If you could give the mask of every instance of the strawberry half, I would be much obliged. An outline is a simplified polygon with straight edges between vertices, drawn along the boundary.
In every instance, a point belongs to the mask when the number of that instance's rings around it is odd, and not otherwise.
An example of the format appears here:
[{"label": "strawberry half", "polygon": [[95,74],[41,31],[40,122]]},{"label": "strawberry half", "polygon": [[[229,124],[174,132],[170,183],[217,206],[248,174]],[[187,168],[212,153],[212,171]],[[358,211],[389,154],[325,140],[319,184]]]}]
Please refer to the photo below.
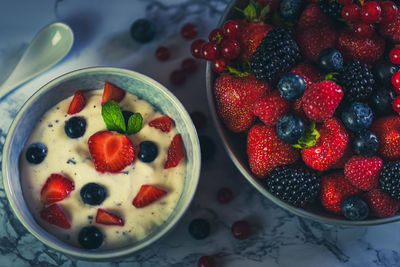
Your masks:
[{"label": "strawberry half", "polygon": [[109,212],[106,210],[100,208],[97,210],[96,219],[96,223],[100,224],[109,225],[115,225],[124,226],[124,220],[118,216]]},{"label": "strawberry half", "polygon": [[102,105],[108,101],[111,100],[115,100],[113,101],[119,102],[123,99],[126,93],[126,92],[113,84],[112,84],[107,81],[105,81],[104,89],[103,92],[101,105]]},{"label": "strawberry half", "polygon": [[172,142],[170,144],[168,151],[167,160],[165,164],[164,169],[175,167],[179,164],[180,160],[185,156],[185,150],[181,135],[180,134],[176,134],[173,138]]},{"label": "strawberry half", "polygon": [[50,204],[65,199],[74,189],[74,184],[71,180],[60,174],[51,174],[47,179],[45,183],[42,187],[40,194],[41,196],[41,201],[42,201],[46,204]]},{"label": "strawberry half", "polygon": [[153,127],[160,130],[164,132],[169,132],[171,129],[175,124],[173,120],[167,115],[163,115],[154,119],[148,123],[150,127]]},{"label": "strawberry half", "polygon": [[43,209],[40,213],[40,218],[49,223],[57,226],[64,229],[69,229],[71,226],[66,215],[59,205],[57,204],[53,204]]},{"label": "strawberry half", "polygon": [[80,112],[85,106],[86,102],[84,97],[81,91],[79,90],[78,89],[75,93],[73,98],[69,106],[67,113],[71,115]]},{"label": "strawberry half", "polygon": [[95,169],[100,172],[104,173],[105,172],[117,173],[121,171],[135,160],[135,150],[133,145],[129,138],[124,135],[111,131],[101,131],[94,134],[90,137],[88,142],[89,148],[90,153],[94,161]]},{"label": "strawberry half", "polygon": [[167,192],[163,190],[152,185],[142,185],[139,191],[133,200],[132,205],[136,207],[137,208],[141,208],[146,206],[154,202],[166,194],[167,194]]}]

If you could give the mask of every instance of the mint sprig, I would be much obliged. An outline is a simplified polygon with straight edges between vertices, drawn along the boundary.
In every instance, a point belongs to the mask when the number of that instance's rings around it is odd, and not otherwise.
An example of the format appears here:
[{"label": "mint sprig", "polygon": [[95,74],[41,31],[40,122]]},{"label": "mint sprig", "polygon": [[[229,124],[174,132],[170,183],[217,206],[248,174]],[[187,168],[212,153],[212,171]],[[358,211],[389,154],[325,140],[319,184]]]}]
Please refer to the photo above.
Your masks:
[{"label": "mint sprig", "polygon": [[140,113],[133,113],[135,114],[131,115],[128,121],[127,133],[128,135],[133,134],[135,134],[141,130],[142,126],[143,119]]},{"label": "mint sprig", "polygon": [[128,121],[128,125],[126,125],[121,109],[118,104],[118,103],[113,100],[110,100],[103,104],[101,113],[104,121],[108,130],[112,131],[116,131],[120,133],[125,133],[129,135],[134,134],[140,131],[142,127],[143,118],[140,113],[135,113],[131,115]]}]

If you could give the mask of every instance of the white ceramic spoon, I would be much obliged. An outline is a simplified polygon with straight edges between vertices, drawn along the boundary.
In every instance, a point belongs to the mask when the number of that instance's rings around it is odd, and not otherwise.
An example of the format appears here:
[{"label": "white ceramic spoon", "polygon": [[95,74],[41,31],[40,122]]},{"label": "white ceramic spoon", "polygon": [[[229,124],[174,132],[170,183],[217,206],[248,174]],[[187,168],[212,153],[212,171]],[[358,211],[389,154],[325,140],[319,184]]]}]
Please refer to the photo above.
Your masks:
[{"label": "white ceramic spoon", "polygon": [[60,22],[56,22],[46,26],[38,32],[26,50],[11,74],[0,87],[0,100],[13,89],[32,78],[48,69],[54,65],[67,55],[73,45],[74,37],[72,30],[68,25]]}]

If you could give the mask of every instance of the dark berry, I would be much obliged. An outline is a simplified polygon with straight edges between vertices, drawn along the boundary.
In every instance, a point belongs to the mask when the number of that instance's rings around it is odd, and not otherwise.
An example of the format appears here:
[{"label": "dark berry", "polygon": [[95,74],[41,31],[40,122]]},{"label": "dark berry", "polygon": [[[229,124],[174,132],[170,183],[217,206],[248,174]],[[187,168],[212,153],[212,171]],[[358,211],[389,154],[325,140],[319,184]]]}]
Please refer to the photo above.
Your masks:
[{"label": "dark berry", "polygon": [[181,29],[181,33],[182,37],[188,40],[191,40],[195,38],[196,37],[198,33],[195,25],[191,23],[186,23],[188,24],[183,25]]},{"label": "dark berry", "polygon": [[202,55],[204,59],[209,60],[215,60],[215,59],[219,58],[220,53],[220,49],[218,45],[213,43],[207,42],[205,43],[204,43],[201,49]]},{"label": "dark berry", "polygon": [[190,116],[196,128],[196,130],[199,130],[205,127],[206,123],[207,122],[206,117],[202,112],[198,111],[194,111],[190,113]]},{"label": "dark berry", "polygon": [[298,18],[299,15],[302,10],[302,6],[303,2],[302,0],[282,0],[280,3],[280,14],[281,14],[283,18],[290,20],[294,20]]},{"label": "dark berry", "polygon": [[196,60],[195,60],[191,58],[187,58],[182,61],[181,68],[186,74],[189,74],[195,72],[197,69],[197,64]]},{"label": "dark berry", "polygon": [[376,114],[381,115],[388,115],[392,113],[393,113],[392,107],[392,103],[395,98],[395,94],[392,90],[388,89],[385,87],[377,87],[371,96],[369,100],[370,104]]},{"label": "dark berry", "polygon": [[223,30],[219,28],[216,28],[211,31],[209,35],[209,40],[211,43],[220,44],[223,39]]},{"label": "dark berry", "polygon": [[387,23],[392,21],[396,16],[398,12],[398,8],[394,2],[390,1],[383,1],[379,3],[382,11],[381,14],[381,23]]},{"label": "dark berry", "polygon": [[150,141],[144,141],[140,143],[140,151],[138,155],[138,157],[140,161],[148,163],[153,161],[156,158],[158,154],[158,148],[156,144],[154,142]]},{"label": "dark berry", "polygon": [[389,194],[389,195],[398,200],[400,200],[400,162],[391,162],[384,164],[384,165],[381,170],[379,180],[381,188]]},{"label": "dark berry", "polygon": [[248,238],[250,234],[250,226],[246,221],[240,220],[241,221],[237,221],[231,226],[231,230],[234,237],[240,240],[243,240]]},{"label": "dark berry", "polygon": [[71,138],[78,138],[84,135],[86,128],[86,120],[82,117],[81,117],[76,116],[71,118],[65,122],[64,130],[67,136],[68,136]]},{"label": "dark berry", "polygon": [[223,34],[224,38],[229,39],[236,39],[239,37],[240,31],[240,26],[238,22],[233,20],[227,20],[223,25]]},{"label": "dark berry", "polygon": [[204,256],[203,256],[199,258],[198,263],[198,267],[215,267],[217,266],[216,263],[215,259],[211,256],[206,256],[208,255]]},{"label": "dark berry", "polygon": [[318,3],[321,11],[325,14],[332,18],[336,19],[340,19],[341,17],[341,13],[343,6],[336,0],[318,0]]},{"label": "dark berry", "polygon": [[26,153],[26,158],[28,162],[34,164],[38,164],[42,162],[45,158],[47,155],[47,146],[42,143],[33,143],[27,148]]},{"label": "dark berry", "polygon": [[185,73],[183,70],[174,70],[170,75],[170,80],[173,85],[179,85],[183,84],[186,78]]},{"label": "dark berry", "polygon": [[216,151],[216,147],[215,143],[209,136],[203,135],[199,135],[199,139],[201,152],[201,156],[202,160],[207,160],[211,159],[214,155]]},{"label": "dark berry", "polygon": [[233,196],[233,195],[232,191],[228,188],[225,187],[218,190],[217,195],[217,199],[219,203],[225,204],[231,201]]},{"label": "dark berry", "polygon": [[150,41],[154,38],[155,34],[155,25],[150,20],[144,19],[138,19],[132,24],[130,29],[130,33],[133,39],[141,43],[145,43]]},{"label": "dark berry", "polygon": [[94,183],[88,183],[81,188],[80,193],[81,198],[84,203],[87,204],[95,206],[95,205],[99,205],[103,202],[107,195],[107,190],[102,186],[98,184]]},{"label": "dark berry", "polygon": [[226,39],[228,40],[223,40],[221,44],[220,43],[221,52],[222,56],[229,59],[234,59],[238,57],[240,53],[240,46],[238,41],[233,39]]},{"label": "dark berry", "polygon": [[191,45],[191,53],[195,58],[202,59],[203,57],[201,50],[202,47],[205,42],[205,40],[199,39],[194,41],[193,41]]},{"label": "dark berry", "polygon": [[289,143],[293,144],[297,143],[300,138],[301,138],[305,131],[305,126],[301,118],[298,116],[294,114],[285,114],[278,119],[276,127],[277,127],[277,133],[280,139],[281,139]]},{"label": "dark berry", "polygon": [[130,111],[124,110],[123,109],[122,114],[124,118],[125,123],[126,127],[128,124],[129,118],[135,113]]},{"label": "dark berry", "polygon": [[391,62],[380,61],[376,63],[375,63],[372,69],[372,72],[376,81],[382,85],[386,85],[387,86],[391,85],[391,79],[393,75],[393,74],[397,72],[397,67],[390,63]]},{"label": "dark berry", "polygon": [[169,49],[167,47],[161,46],[157,48],[155,54],[156,58],[161,61],[165,61],[169,59],[171,55]]},{"label": "dark berry", "polygon": [[277,87],[281,96],[286,99],[291,100],[295,100],[301,96],[304,93],[305,89],[305,82],[303,78],[299,75],[295,73],[290,72],[282,76],[282,77],[279,81]]},{"label": "dark berry", "polygon": [[374,133],[367,129],[364,129],[358,132],[357,132],[353,141],[352,146],[355,153],[363,156],[368,157],[373,156],[377,151],[379,147],[379,142],[377,137]]},{"label": "dark berry", "polygon": [[360,10],[361,10],[359,6],[360,5],[354,4],[350,4],[352,5],[348,5],[344,6],[341,12],[342,18],[347,21],[350,22],[355,22],[359,20]]},{"label": "dark berry", "polygon": [[358,221],[366,219],[369,213],[369,209],[368,205],[360,196],[356,195],[348,195],[343,201],[341,206],[344,217],[350,220],[354,221]]},{"label": "dark berry", "polygon": [[83,248],[88,249],[96,249],[98,248],[102,245],[103,241],[103,235],[102,233],[97,227],[93,226],[86,226],[81,229],[79,233],[78,238],[79,243]]},{"label": "dark berry", "polygon": [[400,47],[399,47],[395,46],[397,47],[392,48],[389,54],[390,60],[393,64],[398,64],[396,65],[400,64]]},{"label": "dark berry", "polygon": [[226,58],[220,57],[222,58],[217,59],[212,62],[212,69],[217,73],[222,73],[227,71],[230,64],[230,60]]},{"label": "dark berry", "polygon": [[377,2],[373,1],[369,1],[367,2],[366,2],[362,5],[360,13],[362,21],[368,23],[373,23],[378,21],[381,17],[381,8],[379,4]]},{"label": "dark berry", "polygon": [[373,113],[370,107],[366,104],[359,102],[354,102],[348,107],[343,110],[341,117],[344,124],[347,128],[354,132],[356,132],[369,127],[371,124],[373,120]]},{"label": "dark berry", "polygon": [[206,220],[201,218],[197,218],[197,219],[192,220],[189,225],[189,232],[194,239],[200,240],[206,238],[210,233],[210,224]]},{"label": "dark berry", "polygon": [[373,35],[375,31],[375,26],[373,25],[375,24],[358,22],[353,24],[353,32],[355,35],[356,36],[360,38],[369,38]]},{"label": "dark berry", "polygon": [[318,64],[320,68],[321,69],[326,72],[336,72],[340,71],[343,67],[343,57],[342,55],[337,49],[333,48],[327,48],[323,50],[322,50],[318,58]]}]

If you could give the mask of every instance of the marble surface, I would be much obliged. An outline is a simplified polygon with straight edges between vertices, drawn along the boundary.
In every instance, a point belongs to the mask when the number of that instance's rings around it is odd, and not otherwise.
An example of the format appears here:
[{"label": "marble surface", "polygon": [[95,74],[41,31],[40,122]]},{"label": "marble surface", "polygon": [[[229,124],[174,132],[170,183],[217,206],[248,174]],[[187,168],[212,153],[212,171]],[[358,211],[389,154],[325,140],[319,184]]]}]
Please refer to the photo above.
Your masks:
[{"label": "marble surface", "polygon": [[[0,266],[161,266],[196,266],[197,259],[204,254],[215,255],[219,266],[241,267],[276,266],[400,266],[400,222],[382,226],[351,228],[334,226],[312,222],[290,214],[273,204],[250,186],[231,163],[220,142],[211,121],[206,101],[205,88],[204,62],[199,62],[199,70],[187,79],[184,85],[178,87],[170,85],[169,74],[174,69],[179,68],[182,59],[189,57],[190,42],[183,40],[179,34],[180,26],[187,22],[195,22],[200,28],[200,36],[205,37],[216,23],[228,0],[180,0],[168,1],[144,0],[106,1],[52,0],[30,1],[30,0],[1,1],[0,32],[0,84],[9,73],[36,32],[45,25],[55,21],[65,21],[74,29],[76,41],[70,54],[53,68],[18,88],[0,102],[0,152],[3,145],[8,128],[19,109],[34,91],[50,80],[66,72],[89,66],[109,66],[122,67],[141,72],[159,81],[175,93],[189,111],[200,110],[209,116],[207,127],[198,134],[207,134],[217,143],[217,151],[213,159],[204,162],[199,187],[191,207],[176,229],[164,239],[139,254],[118,261],[92,263],[71,258],[46,247],[25,230],[13,214],[7,201],[2,183],[0,187],[0,235]],[[154,41],[145,45],[139,45],[131,40],[128,32],[130,24],[136,19],[147,16],[158,24],[158,33]],[[195,217],[203,217],[211,222],[212,230],[210,237],[200,241],[191,238],[187,230],[189,222]],[[246,219],[252,225],[252,234],[249,239],[241,241],[234,239],[230,232],[230,224],[239,219]],[[157,62],[153,56],[157,45],[165,45],[171,48],[173,59],[163,63]],[[228,204],[219,204],[216,200],[216,191],[223,186],[231,187],[234,193],[234,200]]]}]

